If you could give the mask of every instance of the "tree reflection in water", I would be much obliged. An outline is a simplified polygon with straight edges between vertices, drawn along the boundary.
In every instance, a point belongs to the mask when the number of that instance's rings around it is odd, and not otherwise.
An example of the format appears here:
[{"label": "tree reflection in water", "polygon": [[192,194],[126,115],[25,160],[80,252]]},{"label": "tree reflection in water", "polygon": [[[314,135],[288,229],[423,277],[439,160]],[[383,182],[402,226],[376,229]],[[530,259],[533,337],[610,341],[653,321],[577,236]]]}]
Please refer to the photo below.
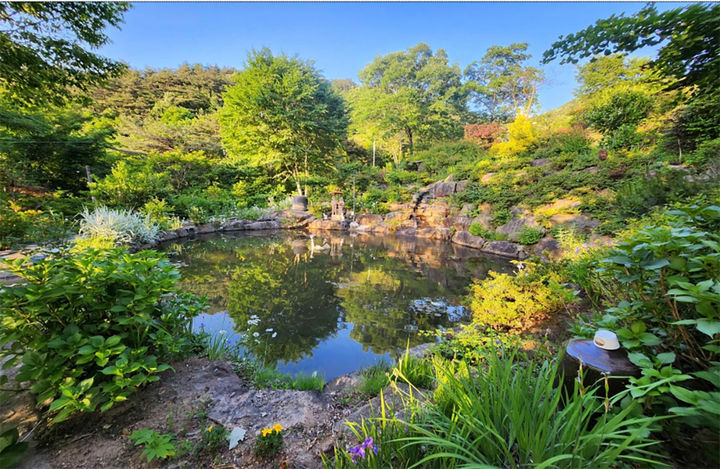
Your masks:
[{"label": "tree reflection in water", "polygon": [[[483,278],[489,270],[509,271],[508,263],[483,257],[477,252],[446,243],[434,243],[388,238],[312,237],[296,233],[237,235],[229,234],[169,245],[166,249],[180,265],[184,289],[209,297],[211,314],[226,310],[234,322],[235,332],[247,336],[247,350],[267,364],[311,360],[321,350],[332,355],[332,347],[317,347],[344,340],[354,341],[362,345],[360,354],[393,354],[424,341],[419,332],[452,324],[448,312],[457,313],[459,302],[474,278]],[[338,331],[353,328],[347,335]]]}]

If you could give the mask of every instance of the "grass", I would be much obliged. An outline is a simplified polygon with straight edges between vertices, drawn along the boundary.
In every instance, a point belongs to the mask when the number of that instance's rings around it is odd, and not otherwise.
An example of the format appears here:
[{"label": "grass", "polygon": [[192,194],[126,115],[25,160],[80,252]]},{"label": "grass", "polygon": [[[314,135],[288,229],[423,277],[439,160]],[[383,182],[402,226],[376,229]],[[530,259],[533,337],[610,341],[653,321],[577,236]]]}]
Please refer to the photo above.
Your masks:
[{"label": "grass", "polygon": [[258,388],[281,389],[291,389],[303,391],[316,391],[320,392],[323,390],[325,383],[324,377],[316,372],[310,374],[300,373],[294,376],[281,372],[274,367],[264,365],[255,360],[249,358],[235,356],[232,360],[236,373],[241,377],[249,382],[254,387]]},{"label": "grass", "polygon": [[[378,453],[362,460],[359,467],[378,468],[384,467],[461,468],[500,467],[514,469],[527,468],[583,468],[635,467],[639,465],[663,466],[662,458],[651,449],[660,442],[650,439],[650,429],[660,419],[642,416],[636,404],[621,408],[612,408],[623,395],[610,400],[598,393],[599,387],[581,392],[578,388],[568,393],[553,386],[558,376],[559,362],[517,362],[514,352],[503,356],[490,356],[485,368],[472,367],[465,362],[450,362],[435,356],[431,365],[438,385],[429,402],[420,408],[412,393],[404,395],[405,418],[401,419],[391,409],[383,407],[379,416],[373,417],[351,427],[359,442],[371,437],[378,447]],[[354,466],[351,455],[341,448],[336,448],[333,460],[325,460],[326,467],[345,468]]]},{"label": "grass", "polygon": [[384,360],[382,360],[361,371],[361,375],[362,379],[358,387],[358,391],[361,392],[364,396],[373,397],[381,393],[390,383],[390,373],[392,370],[392,366]]}]

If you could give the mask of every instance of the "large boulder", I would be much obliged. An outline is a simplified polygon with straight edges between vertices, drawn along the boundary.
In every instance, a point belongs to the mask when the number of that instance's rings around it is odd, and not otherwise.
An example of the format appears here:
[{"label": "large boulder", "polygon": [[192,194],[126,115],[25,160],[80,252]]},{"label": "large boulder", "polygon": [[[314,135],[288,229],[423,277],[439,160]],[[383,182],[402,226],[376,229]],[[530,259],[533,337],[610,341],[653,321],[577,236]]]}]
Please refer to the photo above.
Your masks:
[{"label": "large boulder", "polygon": [[355,217],[355,221],[359,225],[372,226],[382,223],[384,219],[382,215],[376,214],[360,214]]},{"label": "large boulder", "polygon": [[561,257],[562,251],[561,247],[558,241],[551,237],[545,237],[533,246],[533,253],[545,261],[552,260],[557,260]]},{"label": "large boulder", "polygon": [[472,223],[472,219],[467,217],[462,217],[459,216],[455,217],[449,217],[444,220],[443,225],[448,228],[453,228],[456,230],[467,230]]},{"label": "large boulder", "polygon": [[461,230],[456,233],[452,238],[453,243],[477,249],[482,249],[486,243],[482,237],[472,235],[469,231]]},{"label": "large boulder", "polygon": [[339,220],[321,219],[316,219],[309,223],[308,228],[312,230],[329,231],[344,231],[349,229],[350,224],[350,220]]},{"label": "large boulder", "polygon": [[213,223],[207,223],[198,226],[198,234],[204,234],[213,233],[217,231],[217,226]]},{"label": "large boulder", "polygon": [[591,219],[584,215],[580,214],[559,213],[552,215],[549,219],[549,221],[552,226],[562,226],[584,232],[589,232],[593,229],[599,226],[600,222]]},{"label": "large boulder", "polygon": [[516,244],[508,241],[494,241],[486,243],[483,247],[483,251],[493,254],[501,256],[521,259],[526,257],[525,250]]},{"label": "large boulder", "polygon": [[247,225],[250,223],[248,220],[231,220],[221,227],[221,231],[236,231],[245,230]]},{"label": "large boulder", "polygon": [[496,228],[496,232],[505,236],[509,240],[515,242],[519,241],[520,234],[526,227],[544,231],[544,230],[533,217],[524,217],[522,218],[516,218],[511,220],[505,224]]},{"label": "large boulder", "polygon": [[263,221],[257,221],[247,224],[245,228],[247,230],[266,230],[277,229],[281,228],[281,224],[276,220],[267,220]]}]

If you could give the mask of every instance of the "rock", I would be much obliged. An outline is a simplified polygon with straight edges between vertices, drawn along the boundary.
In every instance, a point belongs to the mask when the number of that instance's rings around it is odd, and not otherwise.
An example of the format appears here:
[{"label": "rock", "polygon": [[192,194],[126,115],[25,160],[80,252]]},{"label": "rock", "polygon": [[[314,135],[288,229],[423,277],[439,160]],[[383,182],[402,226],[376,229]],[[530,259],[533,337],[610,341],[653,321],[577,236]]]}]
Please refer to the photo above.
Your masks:
[{"label": "rock", "polygon": [[588,232],[597,227],[600,223],[585,216],[580,214],[574,214],[561,213],[550,216],[549,221],[552,226],[562,226],[574,228],[579,231]]},{"label": "rock", "polygon": [[448,208],[446,205],[436,204],[424,204],[424,203],[419,206],[415,212],[417,216],[421,217],[425,220],[431,221],[445,218],[448,214]]},{"label": "rock", "polygon": [[429,191],[436,197],[447,197],[455,193],[456,183],[454,182],[439,182],[432,185],[428,187],[428,191]]},{"label": "rock", "polygon": [[563,210],[573,209],[579,206],[582,203],[576,199],[563,198],[555,200],[552,204],[542,205],[535,210],[538,212],[548,211],[552,212],[565,211]]},{"label": "rock", "polygon": [[476,206],[474,204],[466,203],[467,204],[463,204],[463,205],[459,212],[459,216],[467,217],[471,215],[471,213],[475,211],[476,210]]},{"label": "rock", "polygon": [[360,225],[372,226],[383,222],[383,216],[376,214],[360,214],[355,217],[355,221]]},{"label": "rock", "polygon": [[178,233],[174,230],[167,230],[163,231],[159,231],[157,238],[158,242],[164,242],[176,239],[178,238]]},{"label": "rock", "polygon": [[455,193],[460,193],[465,191],[469,182],[468,180],[457,181],[455,189]]},{"label": "rock", "polygon": [[245,227],[246,230],[268,230],[281,228],[280,223],[276,220],[268,220],[266,221],[258,221],[247,224]]},{"label": "rock", "polygon": [[434,233],[431,238],[432,239],[439,240],[443,240],[447,241],[451,239],[451,230],[448,228],[440,227],[436,227]]},{"label": "rock", "polygon": [[220,228],[224,231],[236,231],[245,230],[247,225],[251,222],[245,220],[232,220]]},{"label": "rock", "polygon": [[410,214],[404,211],[393,211],[395,212],[390,212],[384,215],[384,220],[386,221],[401,220],[405,220],[409,219]]},{"label": "rock", "polygon": [[490,182],[495,174],[497,173],[493,172],[488,172],[483,175],[480,180],[481,183],[486,184],[490,183]]},{"label": "rock", "polygon": [[445,227],[450,228],[454,228],[457,230],[467,230],[472,223],[472,219],[465,217],[461,217],[449,217],[445,219],[443,223]]},{"label": "rock", "polygon": [[549,164],[552,161],[548,158],[539,158],[531,161],[530,164],[533,167],[541,167]]},{"label": "rock", "polygon": [[507,241],[494,241],[486,243],[483,247],[483,251],[493,254],[508,257],[516,258],[520,258],[523,251],[517,244]]},{"label": "rock", "polygon": [[416,237],[417,231],[417,229],[412,227],[408,227],[406,228],[402,228],[398,229],[395,233],[396,236],[407,237]]},{"label": "rock", "polygon": [[204,234],[213,233],[217,231],[217,227],[212,223],[207,223],[202,225],[198,226],[198,233],[200,234]]},{"label": "rock", "polygon": [[545,261],[552,260],[558,260],[561,256],[561,248],[559,242],[555,239],[551,237],[545,237],[533,246],[533,253]]},{"label": "rock", "polygon": [[520,234],[525,227],[533,228],[544,231],[544,230],[533,217],[528,217],[526,218],[516,218],[501,226],[496,228],[496,232],[505,236],[509,240],[515,242],[519,241]]},{"label": "rock", "polygon": [[308,228],[312,230],[331,231],[345,231],[349,229],[350,224],[350,220],[340,220],[320,219],[316,219],[309,223]]},{"label": "rock", "polygon": [[477,249],[482,249],[486,242],[482,237],[472,235],[469,231],[461,230],[456,233],[452,238],[453,243]]},{"label": "rock", "polygon": [[176,234],[180,237],[184,237],[191,236],[197,233],[197,228],[193,225],[186,225],[182,227],[175,230]]},{"label": "rock", "polygon": [[371,227],[370,232],[374,234],[380,235],[388,233],[390,230],[390,225],[386,223],[382,223]]},{"label": "rock", "polygon": [[491,214],[482,213],[475,217],[471,219],[471,224],[477,224],[481,225],[484,229],[488,230],[492,229],[492,220],[493,218]]}]

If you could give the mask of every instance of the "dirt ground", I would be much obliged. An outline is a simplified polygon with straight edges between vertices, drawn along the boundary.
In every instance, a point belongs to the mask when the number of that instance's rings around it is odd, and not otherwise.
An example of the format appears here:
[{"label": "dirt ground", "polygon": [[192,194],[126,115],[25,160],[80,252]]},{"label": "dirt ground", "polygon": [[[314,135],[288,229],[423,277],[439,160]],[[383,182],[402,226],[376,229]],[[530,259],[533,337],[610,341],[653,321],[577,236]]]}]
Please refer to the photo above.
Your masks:
[{"label": "dirt ground", "polygon": [[[26,391],[14,393],[0,405],[0,414],[6,423],[20,425],[21,435],[31,431],[30,449],[20,468],[25,469],[66,468],[150,468],[154,467],[249,468],[322,468],[320,453],[330,454],[346,418],[361,414],[367,402],[357,396],[350,398],[357,379],[348,375],[328,384],[323,392],[307,391],[249,389],[227,363],[194,357],[174,365],[174,370],[163,373],[161,380],[136,393],[127,401],[102,414],[81,415],[48,428],[38,424],[32,396]],[[187,440],[191,445],[199,441],[202,426],[223,424],[229,431],[236,426],[247,430],[246,438],[230,451],[225,443],[222,450],[197,454],[193,451],[169,462],[149,462],[141,455],[142,449],[134,446],[128,437],[134,430],[152,429],[160,433],[175,433],[178,440]],[[261,429],[278,423],[284,427],[284,451],[276,457],[266,460],[259,459],[251,450],[257,435]]]}]

